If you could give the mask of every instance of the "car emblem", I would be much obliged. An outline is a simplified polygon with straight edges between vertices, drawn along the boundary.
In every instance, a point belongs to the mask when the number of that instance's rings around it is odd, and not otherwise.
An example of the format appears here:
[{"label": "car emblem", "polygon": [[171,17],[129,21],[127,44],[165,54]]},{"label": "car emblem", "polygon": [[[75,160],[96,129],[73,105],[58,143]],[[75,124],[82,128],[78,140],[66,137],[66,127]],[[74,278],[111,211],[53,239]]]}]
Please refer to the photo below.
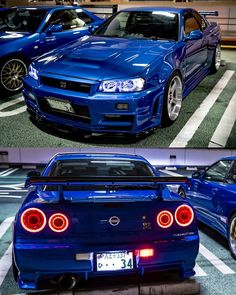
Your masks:
[{"label": "car emblem", "polygon": [[64,90],[67,86],[67,82],[65,81],[60,81],[60,88],[64,88]]},{"label": "car emblem", "polygon": [[120,223],[120,219],[116,216],[111,216],[113,217],[110,217],[109,221],[110,225],[115,226],[116,226]]}]

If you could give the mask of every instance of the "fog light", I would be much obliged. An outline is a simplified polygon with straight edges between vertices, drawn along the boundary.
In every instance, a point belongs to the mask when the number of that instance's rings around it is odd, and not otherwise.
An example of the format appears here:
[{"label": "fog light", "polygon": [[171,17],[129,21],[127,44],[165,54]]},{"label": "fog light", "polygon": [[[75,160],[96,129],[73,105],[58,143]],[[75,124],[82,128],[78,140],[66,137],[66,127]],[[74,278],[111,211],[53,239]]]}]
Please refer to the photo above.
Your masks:
[{"label": "fog light", "polygon": [[119,103],[117,104],[116,105],[116,109],[121,110],[128,110],[128,104],[126,103]]}]

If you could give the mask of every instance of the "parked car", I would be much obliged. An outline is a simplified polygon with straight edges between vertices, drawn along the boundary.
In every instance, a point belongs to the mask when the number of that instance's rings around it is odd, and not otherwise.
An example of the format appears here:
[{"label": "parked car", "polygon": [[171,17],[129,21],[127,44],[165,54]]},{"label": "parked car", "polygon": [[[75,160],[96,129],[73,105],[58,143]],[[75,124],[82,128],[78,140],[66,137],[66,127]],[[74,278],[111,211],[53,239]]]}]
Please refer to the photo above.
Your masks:
[{"label": "parked car", "polygon": [[149,272],[174,269],[179,271],[180,277],[185,278],[194,275],[194,267],[199,245],[199,239],[195,215],[191,205],[176,194],[170,192],[166,186],[167,183],[182,183],[187,178],[158,177],[154,168],[142,156],[118,154],[80,154],[69,153],[55,155],[40,176],[34,172],[26,181],[26,187],[33,186],[27,195],[16,216],[14,223],[13,252],[13,270],[15,278],[22,289],[62,288],[71,289],[79,286],[80,282],[97,277],[112,277],[116,278],[122,275],[128,276],[134,274],[141,276]]},{"label": "parked car", "polygon": [[16,7],[0,10],[0,89],[5,90],[10,93],[14,93],[22,88],[22,78],[27,72],[28,67],[32,59],[52,50],[56,47],[76,39],[88,33],[88,29],[90,25],[98,26],[104,21],[81,7],[61,6],[50,7],[34,6],[28,7]]},{"label": "parked car", "polygon": [[227,239],[232,256],[236,259],[236,156],[226,157],[221,159],[209,167],[204,171],[193,172],[192,178],[189,178],[189,185],[180,185],[180,188],[182,197],[187,199],[194,207],[197,213],[197,217],[199,220],[220,233]]},{"label": "parked car", "polygon": [[220,63],[220,33],[219,26],[215,23],[210,23],[195,10],[188,8],[160,8],[147,7],[143,8],[130,8],[119,12],[110,18],[95,31],[92,36],[87,36],[74,43],[49,53],[33,62],[29,74],[25,79],[23,92],[29,113],[37,119],[45,120],[52,125],[58,125],[70,128],[77,128],[87,132],[132,134],[136,135],[150,130],[159,125],[166,126],[171,124],[178,118],[183,100],[199,83],[206,75],[219,69]]}]

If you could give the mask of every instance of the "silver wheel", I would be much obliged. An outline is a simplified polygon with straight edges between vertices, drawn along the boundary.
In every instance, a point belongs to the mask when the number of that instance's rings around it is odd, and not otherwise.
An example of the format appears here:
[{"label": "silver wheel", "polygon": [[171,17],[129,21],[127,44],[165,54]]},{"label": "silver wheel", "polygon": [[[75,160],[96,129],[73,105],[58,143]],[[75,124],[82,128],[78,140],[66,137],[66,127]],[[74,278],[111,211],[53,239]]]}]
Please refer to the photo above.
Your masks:
[{"label": "silver wheel", "polygon": [[171,121],[175,121],[177,118],[179,114],[181,108],[182,102],[182,83],[181,79],[178,75],[174,75],[169,84],[169,86],[167,94],[167,110],[169,118]]},{"label": "silver wheel", "polygon": [[232,254],[234,257],[235,259],[236,257],[236,216],[233,216],[233,217],[230,222],[229,235],[229,244]]},{"label": "silver wheel", "polygon": [[216,72],[220,67],[221,61],[221,48],[220,44],[218,44],[215,50],[215,68]]},{"label": "silver wheel", "polygon": [[22,60],[18,59],[12,59],[7,61],[2,65],[0,78],[1,80],[1,85],[8,91],[13,92],[18,90],[21,89],[22,85],[22,78],[26,75],[27,71],[27,69],[26,65]]}]

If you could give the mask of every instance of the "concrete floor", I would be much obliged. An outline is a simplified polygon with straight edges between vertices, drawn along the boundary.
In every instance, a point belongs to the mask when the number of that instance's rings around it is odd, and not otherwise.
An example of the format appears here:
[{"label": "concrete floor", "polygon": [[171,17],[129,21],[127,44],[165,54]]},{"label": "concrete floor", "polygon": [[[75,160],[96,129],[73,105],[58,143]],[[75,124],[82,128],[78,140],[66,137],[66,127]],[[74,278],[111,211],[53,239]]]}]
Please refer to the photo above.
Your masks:
[{"label": "concrete floor", "polygon": [[234,49],[224,49],[223,47],[222,52],[222,59],[226,60],[227,62],[231,62],[235,63],[236,59],[236,48]]}]

